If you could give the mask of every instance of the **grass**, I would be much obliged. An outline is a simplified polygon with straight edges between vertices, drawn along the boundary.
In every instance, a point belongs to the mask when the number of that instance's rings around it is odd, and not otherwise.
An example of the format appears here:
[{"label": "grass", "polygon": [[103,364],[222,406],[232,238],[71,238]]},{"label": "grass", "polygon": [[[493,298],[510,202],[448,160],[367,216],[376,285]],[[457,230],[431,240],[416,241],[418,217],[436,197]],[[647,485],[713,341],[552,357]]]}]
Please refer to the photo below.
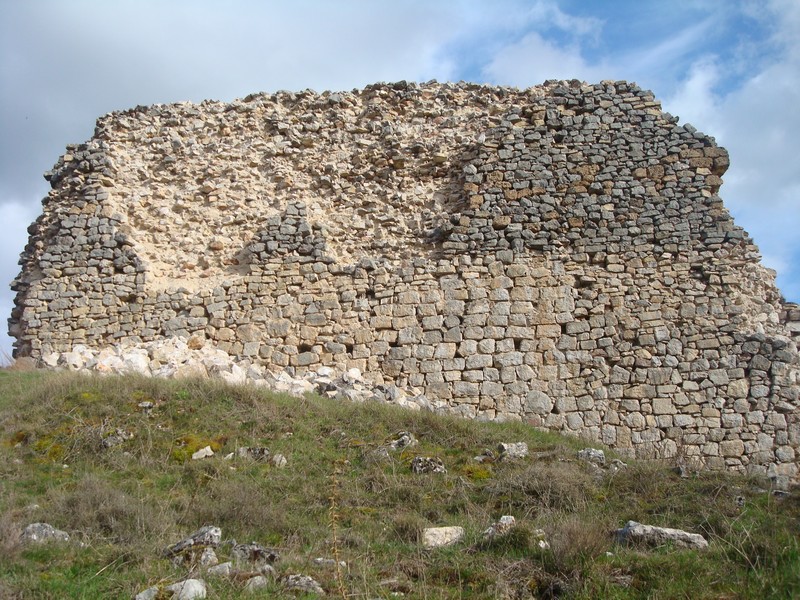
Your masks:
[{"label": "grass", "polygon": [[[0,379],[0,598],[130,598],[145,588],[186,578],[188,571],[160,557],[163,549],[206,523],[222,528],[223,538],[257,542],[279,550],[278,574],[310,574],[335,598],[389,598],[395,592],[412,599],[545,598],[792,598],[800,593],[800,500],[797,493],[777,499],[764,481],[713,472],[682,480],[664,463],[631,463],[627,469],[599,476],[575,455],[587,442],[532,430],[520,423],[478,423],[372,403],[358,405],[314,397],[298,399],[210,381],[168,381],[129,377],[105,377],[4,369]],[[616,547],[609,532],[630,520],[700,532],[712,543],[708,551]],[[472,458],[502,442],[519,441],[547,457],[479,465]],[[19,543],[21,528],[39,520],[69,532],[76,543],[34,546]],[[467,538],[455,547],[424,551],[419,542],[422,528],[449,525],[464,526]],[[222,458],[242,446],[264,446],[287,457],[288,467],[281,469],[270,463]],[[244,583],[206,576],[210,598],[239,598]],[[412,475],[409,464],[415,455],[441,457],[448,474]],[[505,513],[516,517],[518,527],[505,536],[485,541],[480,533]],[[411,431],[420,445],[387,455],[376,451],[399,431]],[[249,597],[285,597],[279,581]],[[315,557],[344,559],[347,569],[313,565]],[[209,444],[217,454],[204,460],[191,460],[191,453]],[[534,530],[543,529],[551,548],[540,549]],[[121,431],[134,436],[115,444],[105,441]],[[218,550],[224,561],[227,546]]]}]

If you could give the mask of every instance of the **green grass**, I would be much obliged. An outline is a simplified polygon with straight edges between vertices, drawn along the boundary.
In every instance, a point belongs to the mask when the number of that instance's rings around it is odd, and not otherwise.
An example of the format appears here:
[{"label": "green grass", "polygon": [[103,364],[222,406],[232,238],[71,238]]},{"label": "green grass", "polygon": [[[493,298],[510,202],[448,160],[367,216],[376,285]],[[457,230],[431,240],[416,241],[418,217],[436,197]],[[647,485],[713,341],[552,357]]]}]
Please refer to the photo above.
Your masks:
[{"label": "green grass", "polygon": [[[224,538],[258,542],[279,550],[278,574],[311,574],[333,597],[388,598],[397,591],[412,599],[547,598],[792,598],[800,593],[800,501],[797,494],[775,499],[764,481],[714,472],[682,480],[666,464],[632,462],[627,469],[600,477],[574,456],[587,442],[539,432],[518,423],[478,423],[370,403],[359,405],[313,397],[298,399],[210,381],[178,381],[0,370],[0,598],[131,598],[144,588],[186,578],[187,571],[160,557],[163,549],[204,524],[221,526]],[[666,547],[648,550],[615,546],[608,532],[631,520],[703,533],[712,545],[705,553]],[[532,452],[548,452],[546,458],[478,465],[472,458],[501,442],[526,441]],[[40,520],[69,532],[76,543],[25,547],[17,540],[22,527]],[[467,539],[455,547],[426,551],[418,543],[423,527],[461,524]],[[288,467],[221,458],[241,446],[265,446],[288,457]],[[386,458],[375,451],[400,430],[412,431],[421,444]],[[448,469],[447,475],[413,475],[408,465],[415,455],[440,456]],[[480,533],[503,514],[515,515],[519,526],[507,536],[486,542]],[[239,598],[244,583],[206,577],[210,598]],[[336,555],[349,564],[340,581],[335,569],[315,566],[312,559]],[[102,441],[119,428],[134,435],[132,439],[106,449]],[[218,453],[212,458],[193,462],[191,453],[208,444]],[[284,595],[277,581],[251,598],[275,598]],[[551,549],[539,549],[534,529],[544,529]],[[138,407],[144,400],[155,405],[149,412]]]}]

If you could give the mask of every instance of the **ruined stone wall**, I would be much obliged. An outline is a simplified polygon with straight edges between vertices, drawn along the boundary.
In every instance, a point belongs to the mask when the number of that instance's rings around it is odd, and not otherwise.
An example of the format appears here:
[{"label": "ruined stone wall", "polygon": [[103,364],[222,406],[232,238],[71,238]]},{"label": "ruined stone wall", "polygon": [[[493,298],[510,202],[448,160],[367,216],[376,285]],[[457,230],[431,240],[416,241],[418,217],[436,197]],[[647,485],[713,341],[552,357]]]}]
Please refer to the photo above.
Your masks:
[{"label": "ruined stone wall", "polygon": [[156,105],[103,116],[91,141],[70,148],[47,175],[52,187],[21,260],[22,272],[13,285],[19,295],[10,323],[17,356],[43,357],[79,343],[94,347],[182,336],[199,345],[210,343],[243,361],[278,369],[359,368],[373,382],[420,388],[433,403],[468,417],[522,419],[534,425],[585,436],[642,458],[677,457],[706,466],[795,477],[798,472],[800,359],[797,351],[798,307],[784,304],[750,237],[734,223],[717,194],[729,157],[712,139],[665,113],[651,94],[625,82],[552,82],[525,90],[462,84],[400,83],[344,93],[284,92],[254,95],[232,103]]}]

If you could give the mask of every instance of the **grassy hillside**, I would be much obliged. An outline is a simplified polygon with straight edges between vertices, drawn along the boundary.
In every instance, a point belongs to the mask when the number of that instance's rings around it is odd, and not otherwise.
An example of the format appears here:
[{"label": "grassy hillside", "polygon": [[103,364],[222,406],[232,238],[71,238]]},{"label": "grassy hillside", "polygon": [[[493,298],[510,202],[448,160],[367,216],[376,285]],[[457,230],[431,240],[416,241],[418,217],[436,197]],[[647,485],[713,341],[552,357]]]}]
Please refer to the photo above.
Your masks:
[{"label": "grassy hillside", "polygon": [[[510,598],[789,598],[800,594],[800,502],[797,491],[782,498],[771,493],[768,482],[708,472],[682,479],[667,465],[633,463],[618,471],[600,470],[575,456],[588,443],[534,431],[522,425],[481,423],[407,411],[375,403],[359,405],[312,397],[301,400],[208,381],[174,381],[3,370],[0,381],[0,598],[130,598],[147,587],[172,583],[190,575],[207,581],[210,598],[244,598],[242,578],[213,577],[190,565],[174,566],[161,552],[204,524],[221,527],[223,540],[254,541],[278,551],[277,578],[248,598],[290,597],[279,578],[294,572],[312,576],[334,598]],[[711,544],[705,552],[669,547],[645,548],[617,546],[609,532],[630,520],[702,533]],[[18,541],[23,526],[42,521],[71,533],[72,542],[31,546]],[[424,549],[419,540],[424,527],[461,525],[467,534],[462,542],[446,548]],[[477,463],[474,457],[502,442],[527,442],[532,455],[522,460]],[[245,458],[223,459],[240,447],[266,447],[288,459],[285,468]],[[441,457],[448,473],[413,474],[409,464],[416,455]],[[481,533],[503,515],[514,515],[518,524],[509,534],[486,541]],[[420,444],[404,450],[380,450],[401,431],[412,432]],[[192,460],[191,453],[208,445],[216,452],[211,458]],[[314,564],[315,557],[345,561],[343,568]],[[539,548],[540,528],[551,547]],[[216,549],[222,562],[230,545]]]}]

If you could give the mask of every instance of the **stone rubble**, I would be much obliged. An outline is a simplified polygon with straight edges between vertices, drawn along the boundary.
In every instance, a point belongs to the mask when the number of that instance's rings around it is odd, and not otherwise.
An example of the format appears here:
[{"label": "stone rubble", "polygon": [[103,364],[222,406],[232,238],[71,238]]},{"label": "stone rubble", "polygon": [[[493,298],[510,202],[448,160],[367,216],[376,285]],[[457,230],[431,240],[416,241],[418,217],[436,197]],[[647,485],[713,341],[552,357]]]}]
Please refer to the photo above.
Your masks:
[{"label": "stone rubble", "polygon": [[[265,586],[268,578],[276,579],[276,571],[272,565],[280,558],[278,553],[255,542],[238,544],[234,539],[221,542],[221,529],[215,526],[204,526],[182,540],[168,547],[162,554],[165,558],[169,558],[176,568],[185,567],[192,572],[198,567],[204,570],[208,576],[229,578],[241,582],[243,591],[250,593]],[[134,600],[151,600],[159,597],[162,592],[172,592],[172,599],[185,598],[206,598],[207,589],[204,580],[187,579],[167,586],[153,586],[136,595]],[[220,563],[214,548],[230,545],[230,560]]]},{"label": "stone rubble", "polygon": [[[240,361],[208,343],[200,347],[191,348],[182,338],[170,338],[136,346],[122,345],[100,350],[78,345],[68,353],[52,353],[45,357],[46,364],[52,368],[95,372],[103,374],[133,374],[169,378],[198,377],[215,377],[233,384],[251,384],[297,397],[314,392],[324,396],[356,402],[377,401],[397,404],[406,408],[433,410],[446,413],[447,407],[444,402],[430,403],[418,389],[405,391],[394,386],[372,385],[362,379],[356,368],[337,377],[332,369],[325,367],[304,373],[301,378],[290,375],[291,367],[275,373],[246,360]],[[138,406],[147,411],[153,408],[153,402],[142,402]],[[116,432],[120,442],[128,439],[128,432]],[[243,452],[257,451],[259,449],[239,449]]]},{"label": "stone rubble", "polygon": [[[524,90],[464,83],[377,84],[349,92],[261,92],[233,102],[180,103],[137,108],[100,117],[92,140],[69,147],[46,177],[52,186],[20,260],[23,269],[12,285],[17,294],[9,325],[17,358],[31,357],[46,366],[179,377],[215,375],[232,383],[259,382],[298,396],[317,387],[306,375],[326,368],[342,374],[343,390],[327,374],[324,393],[359,401],[376,395],[408,407],[449,411],[468,418],[512,419],[602,443],[626,457],[661,459],[681,457],[691,466],[797,478],[800,447],[800,308],[784,302],[749,235],[734,223],[718,194],[730,157],[709,137],[665,112],[651,93],[625,81],[590,83],[551,81]],[[177,360],[187,349],[202,354],[202,360]]]},{"label": "stone rubble", "polygon": [[418,444],[418,441],[412,433],[405,431],[401,431],[396,434],[395,439],[388,443],[388,448],[394,451],[403,450],[414,447]]},{"label": "stone rubble", "polygon": [[134,438],[134,434],[121,428],[116,428],[113,433],[111,433],[104,437],[101,443],[104,448],[110,448],[121,444]]},{"label": "stone rubble", "polygon": [[435,473],[442,474],[446,474],[447,470],[442,460],[438,457],[418,456],[412,459],[410,467],[412,473],[417,474]]}]

